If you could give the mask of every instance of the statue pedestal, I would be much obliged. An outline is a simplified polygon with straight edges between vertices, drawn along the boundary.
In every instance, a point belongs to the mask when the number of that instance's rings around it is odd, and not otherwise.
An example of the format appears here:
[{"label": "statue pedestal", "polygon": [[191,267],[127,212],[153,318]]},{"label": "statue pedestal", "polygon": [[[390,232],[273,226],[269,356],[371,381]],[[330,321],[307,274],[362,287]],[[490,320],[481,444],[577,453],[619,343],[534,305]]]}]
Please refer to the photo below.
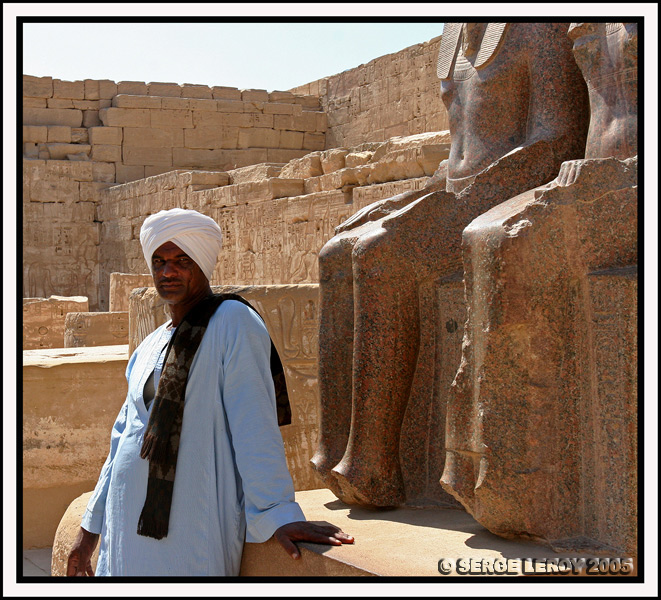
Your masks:
[{"label": "statue pedestal", "polygon": [[[454,570],[448,574],[460,581],[467,576],[510,576],[558,573],[557,561],[570,556],[575,564],[580,558],[589,559],[596,555],[579,552],[556,553],[549,547],[534,541],[501,538],[491,533],[463,510],[433,507],[423,509],[407,507],[389,510],[376,511],[340,502],[327,488],[296,492],[296,498],[308,520],[333,524],[355,537],[355,544],[340,547],[300,542],[301,559],[292,560],[273,538],[262,544],[245,544],[240,574],[242,578],[387,576],[394,577],[446,577],[438,571],[440,559],[451,559],[443,564],[461,565],[459,576]],[[53,546],[51,576],[65,576],[68,553],[79,529],[80,520],[91,493],[87,492],[72,502],[59,525]],[[94,567],[98,557],[98,548],[91,559]],[[516,559],[528,559],[524,564]],[[470,573],[465,571],[472,565]]]},{"label": "statue pedestal", "polygon": [[[375,576],[443,577],[438,570],[439,559],[472,559],[475,567],[481,560],[482,570],[488,570],[486,562],[507,559],[513,564],[513,559],[526,558],[537,559],[537,566],[528,565],[525,574],[544,573],[547,567],[544,559],[557,559],[570,554],[557,554],[549,547],[533,541],[504,539],[492,534],[463,510],[443,508],[401,508],[380,511],[344,504],[326,489],[296,492],[296,498],[308,520],[332,523],[355,537],[355,544],[338,547],[300,542],[301,559],[292,560],[273,538],[262,544],[245,544],[240,575],[247,577],[282,577]],[[571,556],[588,558],[593,555],[572,552]],[[509,570],[514,574],[515,569],[512,565]]]}]

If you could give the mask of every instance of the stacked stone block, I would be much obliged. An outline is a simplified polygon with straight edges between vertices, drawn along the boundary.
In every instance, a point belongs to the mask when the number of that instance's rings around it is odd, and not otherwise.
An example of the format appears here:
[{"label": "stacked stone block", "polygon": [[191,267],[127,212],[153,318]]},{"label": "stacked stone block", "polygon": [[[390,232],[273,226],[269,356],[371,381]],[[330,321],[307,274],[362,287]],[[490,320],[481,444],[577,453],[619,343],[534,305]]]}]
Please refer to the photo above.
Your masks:
[{"label": "stacked stone block", "polygon": [[268,161],[285,162],[308,151],[325,148],[326,115],[321,111],[318,98],[297,96],[290,92],[254,90],[188,84],[98,81],[90,80],[70,82],[46,77],[24,76],[23,139],[25,157],[47,160],[90,160],[108,165],[105,181],[120,182],[132,181],[178,168],[209,168],[223,170]]},{"label": "stacked stone block", "polygon": [[373,202],[412,189],[421,189],[439,164],[450,152],[449,132],[433,132],[384,142],[313,152],[284,164],[268,163],[222,172],[196,171],[176,171],[113,187],[100,194],[101,245],[100,250],[100,287],[104,298],[111,272],[144,273],[147,268],[139,241],[139,231],[145,217],[160,210],[178,207],[195,209],[214,218],[223,230],[223,246],[211,283],[253,285],[318,283],[318,251],[334,233],[334,228],[359,209]]}]

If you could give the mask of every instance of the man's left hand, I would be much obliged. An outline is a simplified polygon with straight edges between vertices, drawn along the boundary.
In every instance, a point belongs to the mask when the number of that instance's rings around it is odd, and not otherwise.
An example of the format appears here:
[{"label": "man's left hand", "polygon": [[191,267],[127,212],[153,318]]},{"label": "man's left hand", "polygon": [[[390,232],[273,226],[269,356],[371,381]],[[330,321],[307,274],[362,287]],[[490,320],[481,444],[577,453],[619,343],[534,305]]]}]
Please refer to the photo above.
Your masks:
[{"label": "man's left hand", "polygon": [[277,540],[292,558],[296,559],[300,558],[300,552],[294,542],[301,541],[333,545],[351,544],[355,541],[353,537],[343,532],[336,526],[329,524],[324,524],[307,521],[299,521],[286,524],[277,529],[274,534],[275,539]]}]

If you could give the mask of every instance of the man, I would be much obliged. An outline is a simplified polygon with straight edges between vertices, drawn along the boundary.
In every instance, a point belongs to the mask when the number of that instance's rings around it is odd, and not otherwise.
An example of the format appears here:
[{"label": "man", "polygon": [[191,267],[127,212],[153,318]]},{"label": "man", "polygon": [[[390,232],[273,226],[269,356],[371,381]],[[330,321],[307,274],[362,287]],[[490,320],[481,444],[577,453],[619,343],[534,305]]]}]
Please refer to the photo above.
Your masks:
[{"label": "man", "polygon": [[67,576],[93,576],[90,559],[100,537],[101,543],[96,574],[113,576],[238,575],[244,541],[261,543],[274,536],[293,558],[299,558],[296,540],[338,545],[354,541],[335,527],[308,523],[296,501],[277,423],[273,381],[270,369],[270,337],[258,314],[237,300],[226,300],[219,305],[208,284],[221,246],[221,232],[214,220],[195,211],[174,209],[149,216],[142,225],[140,240],[159,295],[169,304],[172,319],[148,336],[131,356],[127,369],[128,395],[112,430],[111,447],[68,560]]},{"label": "man", "polygon": [[370,205],[336,228],[336,234],[320,251],[320,310],[319,377],[321,404],[319,446],[311,462],[328,487],[344,502],[369,506],[395,506],[406,502],[406,491],[400,465],[400,432],[413,382],[420,341],[419,286],[424,282],[461,273],[461,232],[474,218],[511,197],[554,179],[563,161],[583,156],[588,122],[587,94],[567,37],[568,23],[446,23],[439,54],[438,73],[441,80],[441,96],[448,113],[452,141],[450,154],[424,190],[405,193]]}]

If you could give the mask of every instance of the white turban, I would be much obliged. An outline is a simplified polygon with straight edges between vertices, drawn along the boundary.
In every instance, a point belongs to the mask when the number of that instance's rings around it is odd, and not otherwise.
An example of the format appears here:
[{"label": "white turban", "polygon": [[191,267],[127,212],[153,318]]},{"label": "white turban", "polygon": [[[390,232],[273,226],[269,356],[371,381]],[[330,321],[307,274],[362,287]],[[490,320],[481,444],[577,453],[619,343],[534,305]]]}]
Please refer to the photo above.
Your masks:
[{"label": "white turban", "polygon": [[146,262],[153,274],[151,261],[153,253],[162,245],[168,242],[172,242],[180,248],[200,267],[207,279],[211,278],[222,243],[222,235],[220,227],[213,219],[194,210],[175,208],[167,211],[161,211],[146,218],[142,226],[140,234],[140,240]]}]

